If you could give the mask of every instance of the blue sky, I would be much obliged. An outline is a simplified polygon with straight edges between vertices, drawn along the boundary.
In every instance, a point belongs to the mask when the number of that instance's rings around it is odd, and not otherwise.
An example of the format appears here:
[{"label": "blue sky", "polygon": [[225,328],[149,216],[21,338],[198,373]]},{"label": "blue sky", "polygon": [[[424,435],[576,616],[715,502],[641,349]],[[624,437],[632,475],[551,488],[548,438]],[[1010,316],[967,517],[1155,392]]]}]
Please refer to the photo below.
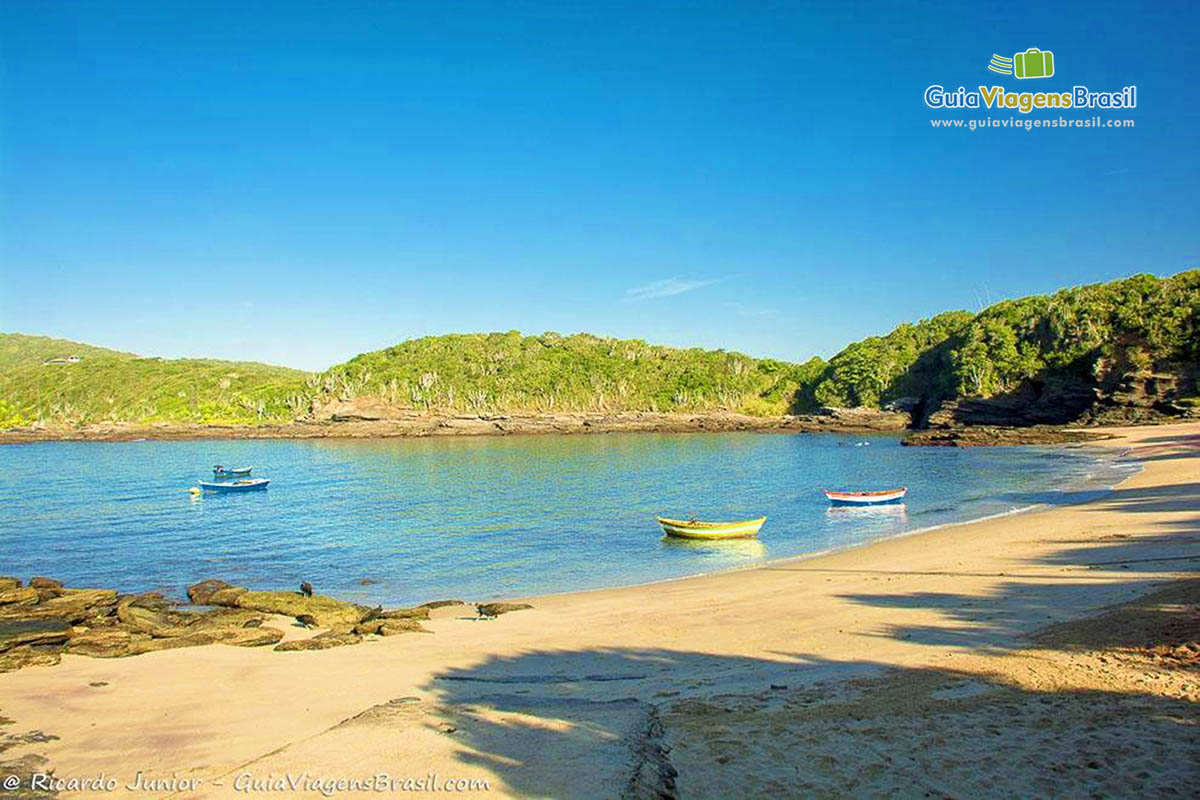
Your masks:
[{"label": "blue sky", "polygon": [[[718,347],[799,360],[938,311],[1142,272],[1168,274],[1200,265],[1200,108],[1199,11],[1190,3],[942,3],[900,4],[454,2],[70,2],[0,3],[0,330],[49,334],[150,354],[246,358],[315,369],[409,337],[456,331],[584,331],[676,345]],[[1103,115],[1136,120],[1133,130],[932,130],[931,118],[1019,117],[1015,112],[934,112],[921,99],[930,83],[1028,90],[1138,87],[1138,108]],[[1039,82],[1003,78],[985,70],[990,57],[1032,47],[1054,51],[1057,75]]]}]

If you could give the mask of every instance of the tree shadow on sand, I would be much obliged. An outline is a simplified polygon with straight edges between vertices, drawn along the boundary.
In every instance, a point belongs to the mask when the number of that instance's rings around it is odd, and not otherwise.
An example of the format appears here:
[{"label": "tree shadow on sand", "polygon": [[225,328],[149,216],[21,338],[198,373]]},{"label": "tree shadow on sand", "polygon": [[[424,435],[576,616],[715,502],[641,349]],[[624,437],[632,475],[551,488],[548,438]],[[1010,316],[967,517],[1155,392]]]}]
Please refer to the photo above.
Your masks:
[{"label": "tree shadow on sand", "polygon": [[[933,796],[1184,796],[1196,746],[1200,745],[1194,698],[1168,695],[1125,682],[1097,680],[1092,665],[1074,663],[1079,648],[1167,646],[1198,631],[1165,603],[1161,615],[1133,629],[1102,620],[1078,635],[1051,628],[1036,655],[976,656],[938,668],[893,670],[881,662],[833,660],[797,653],[763,659],[663,649],[536,651],[442,673],[426,689],[434,699],[430,719],[452,728],[456,758],[467,768],[486,773],[516,796],[555,798]],[[1196,671],[1195,658],[1178,662],[1176,669]],[[1194,587],[1172,599],[1199,599]]]},{"label": "tree shadow on sand", "polygon": [[[921,625],[896,624],[865,634],[960,650],[934,669],[897,669],[885,661],[839,661],[789,650],[785,641],[772,659],[655,648],[529,652],[439,674],[426,688],[438,713],[453,724],[457,759],[496,777],[510,793],[531,797],[562,797],[1115,796],[1184,797],[1199,778],[1200,726],[1195,725],[1200,687],[1200,577],[1161,586],[1200,563],[1200,483],[1180,486],[1115,490],[1094,507],[1126,513],[1167,512],[1171,516],[1136,534],[1091,532],[1012,572],[969,576],[995,578],[990,594],[922,592],[841,595],[851,603],[935,613],[936,623]],[[809,567],[801,563],[768,567],[798,572],[855,573]],[[1091,613],[1089,620],[1050,624]],[[1128,603],[1103,612],[1096,604]]]},{"label": "tree shadow on sand", "polygon": [[[1154,522],[1151,533],[1089,532],[1084,539],[1055,540],[1060,546],[1048,555],[1029,562],[1029,569],[997,573],[993,576],[945,571],[938,575],[998,578],[988,593],[920,592],[839,595],[842,599],[864,605],[908,611],[931,611],[937,613],[937,625],[890,624],[870,635],[906,640],[934,646],[979,648],[993,653],[1027,645],[1026,632],[1054,621],[1099,610],[1094,598],[1084,605],[1082,587],[1091,587],[1091,597],[1107,597],[1107,604],[1128,600],[1152,589],[1171,576],[1200,570],[1200,484],[1192,483],[1173,486],[1115,489],[1085,508],[1085,513],[1102,512],[1171,514],[1170,518]],[[770,568],[812,571],[802,563]],[[904,570],[880,571],[880,575],[913,574]],[[1104,584],[1104,592],[1095,591],[1097,584]]]}]

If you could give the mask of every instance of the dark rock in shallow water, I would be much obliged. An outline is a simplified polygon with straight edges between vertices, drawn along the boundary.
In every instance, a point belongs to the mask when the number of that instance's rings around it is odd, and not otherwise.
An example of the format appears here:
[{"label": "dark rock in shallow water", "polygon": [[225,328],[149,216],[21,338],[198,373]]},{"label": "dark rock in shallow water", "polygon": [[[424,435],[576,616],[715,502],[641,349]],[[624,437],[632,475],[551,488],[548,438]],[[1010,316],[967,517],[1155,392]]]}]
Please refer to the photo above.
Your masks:
[{"label": "dark rock in shallow water", "polygon": [[29,586],[36,589],[59,589],[64,587],[64,582],[44,576],[34,576],[28,583]]},{"label": "dark rock in shallow water", "polygon": [[187,587],[187,595],[190,601],[199,605],[221,605],[225,603],[212,602],[213,595],[226,590],[239,588],[219,579],[207,579]]},{"label": "dark rock in shallow water", "polygon": [[0,620],[0,651],[5,651],[21,645],[63,644],[75,633],[68,621],[59,618]]},{"label": "dark rock in shallow water", "polygon": [[29,586],[36,589],[60,589],[64,587],[64,583],[60,581],[51,578],[39,576],[34,576],[29,582]]},{"label": "dark rock in shallow water", "polygon": [[163,612],[175,609],[177,604],[163,596],[161,592],[148,592],[133,596],[132,604],[140,608]]},{"label": "dark rock in shallow water", "polygon": [[199,605],[210,605],[232,607],[237,606],[237,598],[249,591],[247,588],[233,585],[217,579],[208,579],[188,587],[187,594],[192,602]]}]

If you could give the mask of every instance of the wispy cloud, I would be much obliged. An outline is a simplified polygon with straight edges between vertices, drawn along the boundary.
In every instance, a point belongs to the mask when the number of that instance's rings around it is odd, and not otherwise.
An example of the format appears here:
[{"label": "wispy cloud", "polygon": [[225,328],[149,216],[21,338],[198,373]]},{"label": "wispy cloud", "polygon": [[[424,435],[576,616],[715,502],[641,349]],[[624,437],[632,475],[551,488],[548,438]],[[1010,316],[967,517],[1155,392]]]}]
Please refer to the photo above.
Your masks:
[{"label": "wispy cloud", "polygon": [[754,318],[771,317],[778,314],[777,309],[751,307],[741,303],[732,301],[722,303],[723,306],[739,316]]},{"label": "wispy cloud", "polygon": [[643,286],[627,289],[625,293],[624,302],[636,302],[678,295],[739,277],[739,275],[730,275],[721,278],[705,279],[698,280],[675,277],[659,280]]}]

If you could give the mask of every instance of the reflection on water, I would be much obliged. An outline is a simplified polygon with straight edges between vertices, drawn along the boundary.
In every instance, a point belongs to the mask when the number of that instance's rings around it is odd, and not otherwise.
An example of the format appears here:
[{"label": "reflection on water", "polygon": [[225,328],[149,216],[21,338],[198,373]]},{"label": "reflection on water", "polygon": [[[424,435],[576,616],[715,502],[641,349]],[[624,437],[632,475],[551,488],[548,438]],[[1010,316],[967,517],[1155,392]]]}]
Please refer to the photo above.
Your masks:
[{"label": "reflection on water", "polygon": [[699,567],[709,563],[717,562],[726,567],[735,565],[739,562],[750,562],[762,560],[766,553],[766,546],[757,538],[742,538],[722,540],[701,540],[667,536],[663,536],[660,541],[661,545],[669,551],[674,551],[688,558]]},{"label": "reflection on water", "polygon": [[894,520],[907,518],[907,509],[904,503],[855,506],[830,506],[825,513],[836,520],[839,516],[849,520],[855,520],[876,517]]},{"label": "reflection on water", "polygon": [[[179,595],[187,584],[210,576],[261,588],[293,588],[306,579],[321,592],[368,603],[400,604],[456,595],[479,599],[645,582],[859,544],[898,533],[1011,510],[1057,489],[1063,498],[1119,480],[1121,466],[1094,450],[1050,450],[1035,448],[903,448],[893,436],[872,436],[869,447],[850,446],[864,437],[730,433],[358,440],[258,440],[116,443],[45,443],[0,448],[0,574],[51,575],[74,585],[105,585],[128,591],[155,589]],[[726,541],[663,540],[655,516],[727,520],[769,517],[757,539]],[[267,491],[190,497],[187,491],[217,463],[255,464],[255,476],[272,479]],[[821,492],[830,484],[858,490],[906,484],[909,492],[905,505],[832,509]]]}]

